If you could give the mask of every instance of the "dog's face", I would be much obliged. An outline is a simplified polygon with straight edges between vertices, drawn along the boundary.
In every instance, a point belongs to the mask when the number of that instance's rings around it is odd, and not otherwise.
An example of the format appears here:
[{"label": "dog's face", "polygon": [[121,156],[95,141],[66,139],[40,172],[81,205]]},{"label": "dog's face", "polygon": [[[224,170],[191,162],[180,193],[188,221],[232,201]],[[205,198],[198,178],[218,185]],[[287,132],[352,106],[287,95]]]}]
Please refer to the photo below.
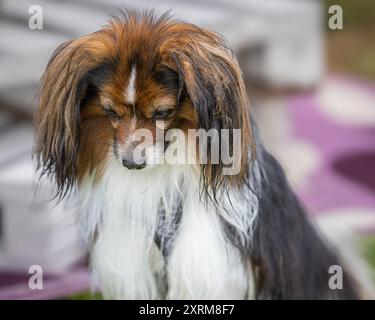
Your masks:
[{"label": "dog's face", "polygon": [[[42,78],[39,109],[35,118],[36,126],[36,141],[35,150],[42,172],[53,175],[59,187],[60,197],[87,173],[94,170],[99,179],[109,161],[117,161],[127,170],[146,170],[153,167],[166,154],[169,144],[164,141],[166,131],[172,129],[179,129],[186,134],[189,129],[241,129],[241,161],[244,173],[247,162],[247,153],[251,137],[246,94],[240,70],[234,57],[218,35],[192,25],[168,20],[167,16],[156,19],[150,14],[140,16],[129,14],[123,19],[116,19],[100,31],[63,44],[56,49]],[[215,164],[209,162],[201,166],[204,183],[208,185],[221,182],[221,163]],[[153,137],[147,141],[138,135],[146,130]],[[142,155],[141,162],[135,155],[135,150]],[[137,150],[141,143],[143,149]]]},{"label": "dog's face", "polygon": [[[157,62],[162,60],[162,56],[145,57],[150,60],[142,61],[147,53],[147,49],[140,48],[135,58],[123,56],[126,64],[114,63],[112,74],[106,75],[104,71],[99,71],[97,75],[102,83],[98,86],[90,87],[80,108],[81,134],[81,141],[79,153],[79,173],[83,173],[89,161],[97,167],[105,164],[107,158],[112,156],[128,170],[146,170],[152,168],[161,161],[168,146],[164,138],[166,131],[176,128],[185,131],[198,126],[196,111],[190,100],[181,95],[179,84],[179,76],[177,72],[171,69],[163,62]],[[152,137],[149,141],[144,141],[141,136],[144,132],[149,132]],[[137,158],[137,146],[143,158]],[[97,135],[101,133],[99,141]]]}]

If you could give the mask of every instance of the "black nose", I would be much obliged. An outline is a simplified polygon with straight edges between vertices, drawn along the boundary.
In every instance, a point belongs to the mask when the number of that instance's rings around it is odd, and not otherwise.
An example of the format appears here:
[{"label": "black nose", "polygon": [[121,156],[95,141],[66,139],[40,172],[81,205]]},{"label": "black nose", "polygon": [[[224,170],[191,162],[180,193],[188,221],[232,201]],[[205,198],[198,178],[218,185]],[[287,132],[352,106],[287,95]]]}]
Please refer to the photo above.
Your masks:
[{"label": "black nose", "polygon": [[146,163],[144,162],[141,164],[139,164],[132,160],[126,159],[128,158],[123,158],[122,161],[123,166],[129,169],[130,170],[136,170],[143,169],[146,165]]}]

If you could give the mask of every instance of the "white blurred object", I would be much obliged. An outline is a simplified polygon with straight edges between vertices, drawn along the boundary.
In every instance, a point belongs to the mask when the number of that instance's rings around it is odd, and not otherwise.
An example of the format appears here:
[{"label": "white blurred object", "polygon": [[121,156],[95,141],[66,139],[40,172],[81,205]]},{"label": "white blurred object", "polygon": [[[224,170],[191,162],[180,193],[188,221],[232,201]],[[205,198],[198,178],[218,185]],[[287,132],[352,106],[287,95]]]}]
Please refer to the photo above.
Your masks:
[{"label": "white blurred object", "polygon": [[317,105],[322,113],[329,117],[333,121],[341,123],[345,125],[358,126],[375,126],[375,93],[358,84],[356,85],[350,82],[342,80],[329,79],[319,90],[317,99],[318,101]]},{"label": "white blurred object", "polygon": [[[270,0],[266,1],[250,0],[236,0],[233,2],[244,6],[242,13],[243,22],[242,30],[238,29],[236,33],[246,35],[250,45],[258,48],[256,60],[250,55],[243,71],[253,76],[258,80],[271,86],[279,88],[289,87],[297,89],[309,88],[318,84],[322,77],[325,69],[323,28],[324,24],[323,18],[324,14],[321,0]],[[242,45],[246,43],[242,39]],[[238,20],[236,19],[235,26]]]},{"label": "white blurred object", "polygon": [[278,160],[282,165],[286,172],[289,181],[295,189],[299,189],[305,186],[305,185],[318,168],[322,160],[320,153],[317,147],[305,140],[297,139],[293,133],[293,123],[290,117],[290,110],[287,109],[288,100],[284,98],[273,98],[265,97],[257,100],[255,118],[261,133],[262,138],[267,148]]},{"label": "white blurred object", "polygon": [[74,212],[65,208],[60,204],[55,206],[54,202],[48,201],[53,196],[51,184],[45,183],[41,185],[36,194],[37,178],[35,174],[35,168],[31,159],[30,152],[32,137],[32,131],[30,125],[18,125],[12,130],[0,136],[0,149],[2,153],[0,163],[0,268],[10,270],[26,272],[31,265],[40,265],[44,272],[56,273],[65,271],[84,257],[84,252],[75,223]]}]

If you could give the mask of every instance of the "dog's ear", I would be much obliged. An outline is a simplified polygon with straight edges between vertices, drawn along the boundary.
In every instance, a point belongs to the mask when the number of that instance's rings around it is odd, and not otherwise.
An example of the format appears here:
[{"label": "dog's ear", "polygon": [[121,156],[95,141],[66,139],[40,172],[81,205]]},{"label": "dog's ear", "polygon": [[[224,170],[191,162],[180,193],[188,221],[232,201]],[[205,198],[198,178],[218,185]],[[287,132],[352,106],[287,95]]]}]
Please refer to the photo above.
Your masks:
[{"label": "dog's ear", "polygon": [[74,185],[77,172],[77,162],[79,145],[80,107],[86,96],[86,91],[89,85],[96,85],[94,79],[98,69],[103,62],[103,58],[109,58],[113,50],[108,45],[112,41],[105,41],[108,36],[107,32],[98,32],[73,41],[69,41],[62,44],[57,48],[50,59],[41,80],[39,95],[39,106],[34,118],[35,135],[34,156],[42,175],[51,175],[57,184],[59,197],[63,197]]},{"label": "dog's ear", "polygon": [[[236,176],[228,177],[232,182],[242,180],[247,170],[249,146],[252,146],[252,136],[250,124],[249,105],[246,91],[240,68],[234,54],[226,45],[224,40],[216,34],[187,24],[182,26],[176,26],[176,38],[171,37],[163,46],[164,53],[173,64],[180,77],[180,90],[182,85],[195,108],[200,128],[207,130],[213,129],[229,129],[230,133],[234,129],[241,129],[241,153],[239,161],[240,170]],[[224,163],[215,164],[210,163],[202,166],[204,183],[212,189],[223,181],[222,171]]]}]

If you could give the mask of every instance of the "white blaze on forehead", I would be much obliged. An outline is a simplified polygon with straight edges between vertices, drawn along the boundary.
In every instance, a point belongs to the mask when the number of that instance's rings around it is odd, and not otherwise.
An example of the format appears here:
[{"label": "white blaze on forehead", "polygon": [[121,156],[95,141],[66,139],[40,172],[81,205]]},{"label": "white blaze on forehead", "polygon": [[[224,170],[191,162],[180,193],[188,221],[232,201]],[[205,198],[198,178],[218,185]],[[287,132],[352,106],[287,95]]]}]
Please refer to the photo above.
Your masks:
[{"label": "white blaze on forehead", "polygon": [[135,83],[136,79],[136,69],[135,65],[133,65],[131,71],[127,87],[124,93],[126,103],[133,104],[135,103],[136,95]]}]

